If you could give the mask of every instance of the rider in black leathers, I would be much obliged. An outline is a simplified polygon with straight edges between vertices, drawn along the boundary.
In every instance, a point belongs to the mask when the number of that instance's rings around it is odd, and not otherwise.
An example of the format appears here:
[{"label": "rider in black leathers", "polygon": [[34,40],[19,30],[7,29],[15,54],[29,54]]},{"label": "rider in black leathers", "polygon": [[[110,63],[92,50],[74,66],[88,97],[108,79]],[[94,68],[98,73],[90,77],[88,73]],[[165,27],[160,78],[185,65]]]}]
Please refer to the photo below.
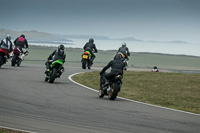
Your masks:
[{"label": "rider in black leathers", "polygon": [[[50,70],[50,66],[53,61],[60,59],[64,62],[62,63],[65,63],[66,53],[65,55],[64,48],[65,50],[64,45],[60,44],[62,45],[59,45],[58,49],[53,51],[53,53],[49,55],[48,60],[47,58],[48,61],[44,64],[46,65],[46,69],[45,73],[48,73]],[[60,68],[63,70],[61,71],[64,71],[64,67]],[[52,60],[50,63],[49,60]],[[61,76],[61,73],[60,74]]]},{"label": "rider in black leathers", "polygon": [[125,59],[129,60],[128,56],[130,56],[130,53],[128,47],[126,47],[126,43],[124,42],[123,42],[121,47],[119,48],[117,52],[121,52],[125,57]]},{"label": "rider in black leathers", "polygon": [[16,46],[20,48],[22,51],[22,48],[28,48],[28,43],[26,39],[24,34],[21,34],[21,36],[15,39],[14,43],[15,45]]},{"label": "rider in black leathers", "polygon": [[96,56],[94,55],[92,51],[93,51],[93,49],[96,54],[98,52],[96,48],[96,45],[94,44],[94,40],[95,39],[91,38],[90,37],[89,42],[86,43],[84,47],[83,46],[84,51],[89,51],[92,57],[91,56],[91,61],[93,65],[93,60],[94,60]]},{"label": "rider in black leathers", "polygon": [[[119,74],[123,76],[123,71],[124,65],[122,61],[121,62],[121,58],[122,58],[120,54],[116,54],[118,55],[115,55],[114,60],[111,60],[102,70],[99,74],[102,76],[103,76],[103,78],[105,82],[105,84],[107,84],[109,79],[111,79],[117,74]],[[104,74],[107,69],[110,68],[111,66],[111,72],[109,73]]]}]

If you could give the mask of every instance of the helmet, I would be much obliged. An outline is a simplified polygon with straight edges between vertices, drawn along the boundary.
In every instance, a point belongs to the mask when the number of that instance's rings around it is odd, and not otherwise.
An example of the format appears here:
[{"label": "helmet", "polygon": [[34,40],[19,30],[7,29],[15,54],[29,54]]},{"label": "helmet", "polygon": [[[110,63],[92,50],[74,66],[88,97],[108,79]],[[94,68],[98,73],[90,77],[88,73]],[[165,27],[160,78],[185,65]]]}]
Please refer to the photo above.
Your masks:
[{"label": "helmet", "polygon": [[126,43],[124,41],[122,44],[122,47],[126,47]]},{"label": "helmet", "polygon": [[5,38],[9,40],[11,40],[11,37],[8,33]]},{"label": "helmet", "polygon": [[93,40],[95,39],[91,38],[90,37],[89,42],[93,42],[92,43],[95,41]]},{"label": "helmet", "polygon": [[21,37],[25,38],[25,35],[24,34],[21,34],[20,38]]},{"label": "helmet", "polygon": [[64,48],[64,45],[60,44],[58,48],[59,49],[64,50],[65,46]]},{"label": "helmet", "polygon": [[114,59],[121,60],[122,57],[121,54],[116,54],[114,57]]}]

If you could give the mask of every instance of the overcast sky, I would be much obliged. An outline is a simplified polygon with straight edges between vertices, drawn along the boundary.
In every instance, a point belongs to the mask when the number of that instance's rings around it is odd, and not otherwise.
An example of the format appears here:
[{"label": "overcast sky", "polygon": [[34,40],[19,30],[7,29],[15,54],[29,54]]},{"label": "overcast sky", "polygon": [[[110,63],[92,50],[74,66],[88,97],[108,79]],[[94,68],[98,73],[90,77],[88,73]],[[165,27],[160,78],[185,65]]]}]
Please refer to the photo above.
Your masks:
[{"label": "overcast sky", "polygon": [[12,30],[20,31],[29,30],[35,30],[45,32],[65,34],[101,35],[110,37],[111,38],[134,37],[138,39],[160,41],[169,41],[180,40],[190,42],[196,42],[200,43],[200,0],[0,0],[0,27]]}]

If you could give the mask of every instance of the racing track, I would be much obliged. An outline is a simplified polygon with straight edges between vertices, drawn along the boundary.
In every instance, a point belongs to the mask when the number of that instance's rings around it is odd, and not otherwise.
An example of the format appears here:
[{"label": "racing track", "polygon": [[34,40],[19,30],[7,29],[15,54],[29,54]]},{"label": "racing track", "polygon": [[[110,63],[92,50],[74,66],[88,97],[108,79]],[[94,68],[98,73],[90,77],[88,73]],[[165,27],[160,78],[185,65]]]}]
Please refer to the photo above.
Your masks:
[{"label": "racing track", "polygon": [[187,113],[165,109],[129,101],[118,98],[114,101],[110,101],[106,97],[102,99],[98,98],[97,93],[75,84],[68,79],[68,76],[74,73],[88,71],[77,67],[65,67],[65,72],[60,79],[56,79],[54,84],[51,84],[44,82],[44,65],[36,65],[24,64],[20,67],[11,67],[10,62],[0,68],[0,126],[13,128],[35,132],[40,133],[115,133],[190,133],[198,133],[200,130],[200,115]]}]

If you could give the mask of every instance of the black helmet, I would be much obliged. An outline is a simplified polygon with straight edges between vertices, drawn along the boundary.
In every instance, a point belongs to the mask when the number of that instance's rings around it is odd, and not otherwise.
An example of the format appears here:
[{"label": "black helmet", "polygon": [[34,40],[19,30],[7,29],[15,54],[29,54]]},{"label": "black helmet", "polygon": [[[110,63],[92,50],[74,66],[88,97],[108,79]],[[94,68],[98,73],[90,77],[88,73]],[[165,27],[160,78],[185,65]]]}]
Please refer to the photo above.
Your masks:
[{"label": "black helmet", "polygon": [[60,44],[58,48],[59,49],[64,50],[65,46],[64,48],[64,45]]},{"label": "black helmet", "polygon": [[89,42],[93,42],[92,43],[95,41],[93,40],[95,39],[91,38],[90,37]]},{"label": "black helmet", "polygon": [[114,57],[114,59],[121,60],[122,57],[121,54],[116,54]]},{"label": "black helmet", "polygon": [[25,35],[24,34],[21,34],[20,38],[21,37],[25,38]]}]

